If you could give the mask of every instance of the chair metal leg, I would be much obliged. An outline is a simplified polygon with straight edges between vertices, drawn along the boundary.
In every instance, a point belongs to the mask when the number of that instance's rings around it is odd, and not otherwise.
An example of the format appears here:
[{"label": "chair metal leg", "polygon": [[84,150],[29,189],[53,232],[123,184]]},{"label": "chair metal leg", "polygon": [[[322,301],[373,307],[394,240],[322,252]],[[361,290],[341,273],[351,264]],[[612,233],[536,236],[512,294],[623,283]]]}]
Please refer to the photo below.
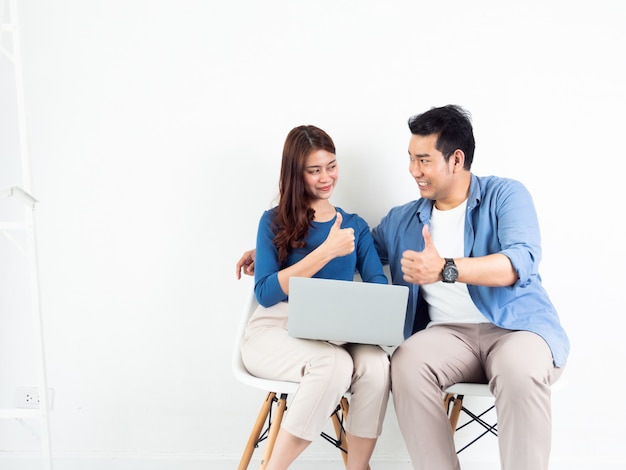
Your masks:
[{"label": "chair metal leg", "polygon": [[469,410],[464,407],[461,409],[470,417],[470,421],[461,426],[457,428],[457,430],[467,426],[472,423],[476,423],[482,426],[486,430],[480,434],[474,439],[468,443],[463,447],[457,451],[457,455],[458,454],[476,442],[484,436],[489,433],[490,433],[497,437],[498,436],[497,429],[497,423],[490,424],[482,419],[482,416],[486,414],[494,408],[494,406],[491,406],[478,415],[475,414]]},{"label": "chair metal leg", "polygon": [[254,451],[257,446],[260,439],[261,433],[264,425],[270,412],[272,404],[275,399],[275,392],[269,392],[266,397],[265,401],[263,403],[255,423],[253,427],[238,467],[238,470],[245,470],[247,469]]},{"label": "chair metal leg", "polygon": [[[448,414],[452,432],[453,434],[457,431],[473,423],[476,423],[482,426],[485,430],[470,442],[456,452],[458,454],[476,442],[481,438],[487,434],[490,433],[497,436],[497,423],[490,424],[481,418],[496,406],[491,406],[478,415],[463,407],[463,403],[464,395],[449,393],[445,395],[443,402],[444,404],[444,408]],[[469,421],[458,427],[458,423],[461,412],[466,413],[470,419]]]},{"label": "chair metal leg", "polygon": [[269,462],[278,433],[281,426],[283,416],[286,406],[287,394],[281,394],[280,399],[278,399],[275,410],[275,416],[270,425],[268,435],[259,469],[261,470],[265,470]]}]

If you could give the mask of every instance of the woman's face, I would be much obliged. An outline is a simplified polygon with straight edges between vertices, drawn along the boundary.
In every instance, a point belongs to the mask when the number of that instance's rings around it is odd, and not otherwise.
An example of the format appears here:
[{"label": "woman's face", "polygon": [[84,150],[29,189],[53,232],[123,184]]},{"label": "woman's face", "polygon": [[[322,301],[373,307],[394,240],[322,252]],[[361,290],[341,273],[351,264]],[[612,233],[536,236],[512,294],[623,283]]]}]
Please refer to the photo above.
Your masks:
[{"label": "woman's face", "polygon": [[314,150],[308,156],[305,163],[304,174],[304,184],[308,195],[313,199],[329,199],[338,180],[338,166],[335,154],[329,152],[325,150]]}]

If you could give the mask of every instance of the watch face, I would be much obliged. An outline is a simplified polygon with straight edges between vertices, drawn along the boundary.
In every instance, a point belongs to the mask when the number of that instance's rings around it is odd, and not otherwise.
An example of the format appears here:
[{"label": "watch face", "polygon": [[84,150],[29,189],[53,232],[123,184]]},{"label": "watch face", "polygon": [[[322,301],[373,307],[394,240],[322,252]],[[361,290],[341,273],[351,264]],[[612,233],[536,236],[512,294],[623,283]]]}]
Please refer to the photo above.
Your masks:
[{"label": "watch face", "polygon": [[458,276],[458,272],[455,266],[446,266],[443,271],[442,276],[444,281],[450,282],[454,282]]}]

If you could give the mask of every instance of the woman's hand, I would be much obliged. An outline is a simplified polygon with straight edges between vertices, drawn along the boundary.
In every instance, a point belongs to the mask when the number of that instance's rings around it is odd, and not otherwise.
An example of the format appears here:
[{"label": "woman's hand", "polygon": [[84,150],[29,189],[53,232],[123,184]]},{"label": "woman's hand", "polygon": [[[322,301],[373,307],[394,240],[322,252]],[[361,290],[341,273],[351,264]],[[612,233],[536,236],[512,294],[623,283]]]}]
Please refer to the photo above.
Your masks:
[{"label": "woman's hand", "polygon": [[342,215],[337,211],[336,219],[323,245],[324,245],[332,259],[338,257],[347,255],[353,252],[355,248],[354,240],[355,241],[354,231],[353,228],[349,228],[341,229]]}]

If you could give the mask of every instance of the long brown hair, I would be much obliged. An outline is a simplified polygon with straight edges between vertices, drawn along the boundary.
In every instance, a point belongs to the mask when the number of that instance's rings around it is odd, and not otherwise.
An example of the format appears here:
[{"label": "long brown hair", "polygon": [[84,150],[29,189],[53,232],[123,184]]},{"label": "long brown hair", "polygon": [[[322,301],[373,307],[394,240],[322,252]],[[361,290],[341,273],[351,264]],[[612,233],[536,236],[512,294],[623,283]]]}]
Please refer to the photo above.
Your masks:
[{"label": "long brown hair", "polygon": [[279,185],[279,200],[273,224],[273,228],[275,235],[273,242],[278,250],[279,265],[283,265],[292,249],[304,247],[311,223],[314,218],[314,210],[310,208],[308,196],[305,189],[304,180],[304,175],[306,160],[312,151],[323,150],[335,154],[334,142],[328,134],[321,129],[311,125],[302,125],[291,130],[287,136],[284,144]]}]

